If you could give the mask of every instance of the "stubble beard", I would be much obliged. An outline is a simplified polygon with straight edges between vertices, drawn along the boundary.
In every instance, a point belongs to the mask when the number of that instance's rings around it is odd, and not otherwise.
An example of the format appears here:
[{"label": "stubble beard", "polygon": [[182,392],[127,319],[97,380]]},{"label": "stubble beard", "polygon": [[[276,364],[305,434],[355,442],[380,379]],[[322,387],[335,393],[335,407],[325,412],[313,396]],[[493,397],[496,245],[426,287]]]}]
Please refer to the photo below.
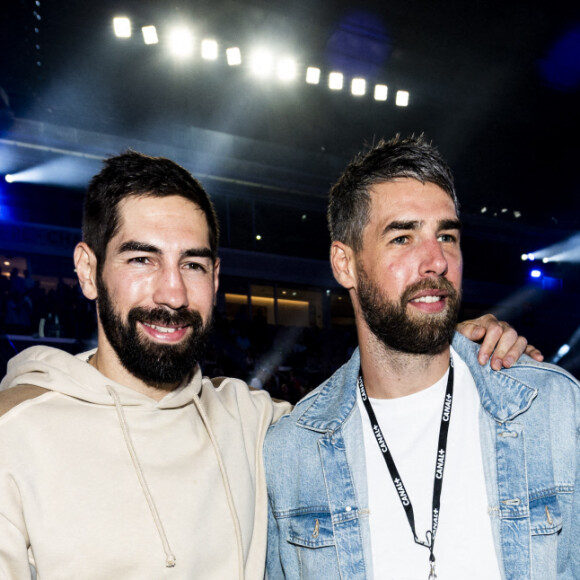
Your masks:
[{"label": "stubble beard", "polygon": [[[211,329],[212,323],[211,316],[204,325],[201,315],[197,311],[182,309],[175,311],[160,307],[151,309],[136,306],[130,310],[126,322],[116,310],[107,288],[99,275],[97,279],[98,297],[98,316],[105,335],[126,370],[149,386],[167,391],[173,390],[190,378],[197,363],[202,360]],[[137,322],[166,326],[177,325],[181,326],[186,325],[190,327],[189,335],[179,344],[161,344],[148,339],[139,332],[137,326]]]},{"label": "stubble beard", "polygon": [[[406,288],[398,303],[383,296],[380,287],[370,279],[363,267],[359,264],[359,279],[357,287],[358,299],[363,316],[371,332],[388,348],[402,353],[435,355],[443,351],[451,342],[459,313],[461,298],[460,294],[446,278],[425,279]],[[448,294],[446,298],[447,304],[443,312],[436,314],[425,314],[409,315],[407,311],[409,300],[418,293],[429,289],[443,290]]]}]

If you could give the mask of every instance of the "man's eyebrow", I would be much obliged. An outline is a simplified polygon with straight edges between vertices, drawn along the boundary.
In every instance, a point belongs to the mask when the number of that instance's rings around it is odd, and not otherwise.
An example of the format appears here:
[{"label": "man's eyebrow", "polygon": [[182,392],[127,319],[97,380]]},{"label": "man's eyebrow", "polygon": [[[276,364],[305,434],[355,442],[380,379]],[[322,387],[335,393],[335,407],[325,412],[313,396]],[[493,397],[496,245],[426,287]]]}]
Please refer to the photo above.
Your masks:
[{"label": "man's eyebrow", "polygon": [[[162,250],[156,246],[142,242],[134,241],[127,241],[120,246],[119,253],[130,252],[140,252],[158,254],[163,254]],[[190,257],[213,258],[213,254],[209,248],[204,247],[202,248],[192,248],[185,250],[180,254],[182,258]]]},{"label": "man's eyebrow", "polygon": [[[391,222],[385,227],[381,235],[384,236],[391,232],[409,230],[416,230],[422,227],[425,222],[418,220],[400,220]],[[447,219],[439,221],[438,225],[438,230],[451,230],[455,229],[461,231],[462,225],[459,219]]]},{"label": "man's eyebrow", "polygon": [[382,236],[384,236],[393,231],[408,230],[413,230],[417,229],[421,226],[422,222],[415,220],[410,220],[406,221],[392,221],[383,229]]},{"label": "man's eyebrow", "polygon": [[460,220],[458,219],[449,219],[445,220],[441,220],[439,223],[439,229],[442,230],[453,230],[453,229],[461,231],[462,229],[462,224]]},{"label": "man's eyebrow", "polygon": [[213,259],[213,255],[212,251],[208,248],[194,248],[186,250],[182,253],[182,257],[194,257],[209,258]]},{"label": "man's eyebrow", "polygon": [[135,241],[129,241],[122,244],[119,249],[119,253],[130,252],[142,252],[160,254],[161,250],[157,247],[153,245],[141,242]]}]

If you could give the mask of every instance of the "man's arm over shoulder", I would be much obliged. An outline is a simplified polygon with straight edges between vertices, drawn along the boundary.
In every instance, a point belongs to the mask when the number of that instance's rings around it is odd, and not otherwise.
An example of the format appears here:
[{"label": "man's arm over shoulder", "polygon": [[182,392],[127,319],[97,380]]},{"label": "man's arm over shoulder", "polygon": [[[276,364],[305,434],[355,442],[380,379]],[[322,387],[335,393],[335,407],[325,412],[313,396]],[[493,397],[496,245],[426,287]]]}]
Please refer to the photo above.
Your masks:
[{"label": "man's arm over shoulder", "polygon": [[22,403],[40,396],[50,391],[47,389],[33,385],[19,385],[0,392],[0,417],[1,417]]}]

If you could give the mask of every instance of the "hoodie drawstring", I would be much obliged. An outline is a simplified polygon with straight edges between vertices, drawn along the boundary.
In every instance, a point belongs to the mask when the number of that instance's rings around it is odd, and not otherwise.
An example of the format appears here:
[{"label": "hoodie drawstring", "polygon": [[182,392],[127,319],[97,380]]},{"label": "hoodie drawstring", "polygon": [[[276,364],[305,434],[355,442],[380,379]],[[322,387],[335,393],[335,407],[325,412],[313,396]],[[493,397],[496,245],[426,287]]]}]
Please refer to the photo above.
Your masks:
[{"label": "hoodie drawstring", "polygon": [[138,459],[130,434],[129,429],[119,397],[115,390],[107,384],[107,389],[114,402],[119,422],[123,433],[127,448],[131,457],[134,467],[154,521],[163,546],[166,558],[165,566],[169,568],[174,567],[176,563],[176,559],[171,549],[157,509],[147,483],[141,466]]},{"label": "hoodie drawstring", "polygon": [[240,523],[235,507],[233,496],[224,464],[220,453],[219,446],[211,429],[209,420],[198,396],[194,395],[193,399],[209,437],[213,446],[223,483],[234,527],[236,537],[238,561],[238,575],[241,580],[244,578],[244,568],[243,545]]}]

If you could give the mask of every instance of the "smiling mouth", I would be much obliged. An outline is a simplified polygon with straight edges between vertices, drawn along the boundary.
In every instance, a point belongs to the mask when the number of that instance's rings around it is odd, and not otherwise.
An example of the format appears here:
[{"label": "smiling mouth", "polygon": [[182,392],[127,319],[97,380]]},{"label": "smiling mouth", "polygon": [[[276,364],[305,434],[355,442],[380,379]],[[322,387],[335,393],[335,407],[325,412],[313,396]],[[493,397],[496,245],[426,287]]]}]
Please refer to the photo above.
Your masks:
[{"label": "smiling mouth", "polygon": [[432,303],[434,303],[445,299],[445,296],[441,296],[439,295],[435,296],[431,295],[427,295],[427,296],[418,297],[418,298],[411,299],[411,302]]},{"label": "smiling mouth", "polygon": [[143,325],[148,327],[158,332],[169,334],[172,334],[180,330],[187,328],[187,326],[171,327],[160,326],[144,322],[142,322]]}]

